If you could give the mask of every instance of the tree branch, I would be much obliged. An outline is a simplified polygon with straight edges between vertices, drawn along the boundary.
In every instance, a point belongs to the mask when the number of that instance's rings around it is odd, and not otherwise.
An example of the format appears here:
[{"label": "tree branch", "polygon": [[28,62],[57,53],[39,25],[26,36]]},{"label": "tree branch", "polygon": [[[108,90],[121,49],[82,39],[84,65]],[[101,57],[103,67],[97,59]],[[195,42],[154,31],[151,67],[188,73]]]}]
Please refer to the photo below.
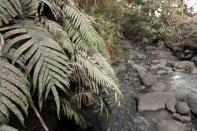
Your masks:
[{"label": "tree branch", "polygon": [[33,102],[33,101],[28,102],[30,103],[30,106],[33,110],[35,114],[39,120],[41,124],[45,131],[49,131],[49,130],[43,119],[35,106]]}]

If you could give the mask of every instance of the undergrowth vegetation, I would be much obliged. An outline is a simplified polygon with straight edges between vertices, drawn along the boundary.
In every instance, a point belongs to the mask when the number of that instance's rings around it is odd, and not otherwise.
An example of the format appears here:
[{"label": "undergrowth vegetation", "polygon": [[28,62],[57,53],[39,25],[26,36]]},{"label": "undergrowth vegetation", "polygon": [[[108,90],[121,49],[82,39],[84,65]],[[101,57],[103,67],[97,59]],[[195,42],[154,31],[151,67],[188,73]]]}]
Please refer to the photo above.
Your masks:
[{"label": "undergrowth vegetation", "polygon": [[153,8],[151,3],[146,3],[140,4],[142,3],[136,3],[128,4],[127,6],[128,10],[126,12],[124,17],[128,18],[127,20],[123,22],[123,26],[125,30],[125,35],[126,35],[128,39],[136,41],[141,41],[144,43],[151,44],[155,44],[162,40],[163,42],[167,39],[172,38],[177,35],[176,32],[173,27],[175,22],[174,13],[159,5],[162,3],[155,4]]}]

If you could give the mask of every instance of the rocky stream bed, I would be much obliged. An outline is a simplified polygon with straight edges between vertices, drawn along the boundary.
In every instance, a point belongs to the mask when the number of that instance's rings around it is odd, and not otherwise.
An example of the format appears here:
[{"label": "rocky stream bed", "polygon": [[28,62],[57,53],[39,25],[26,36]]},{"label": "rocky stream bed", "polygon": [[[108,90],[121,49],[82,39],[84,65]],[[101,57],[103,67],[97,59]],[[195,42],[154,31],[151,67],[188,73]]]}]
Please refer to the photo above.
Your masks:
[{"label": "rocky stream bed", "polygon": [[162,46],[154,46],[144,45],[140,43],[136,43],[128,42],[123,45],[123,52],[121,56],[113,58],[113,67],[117,75],[120,80],[121,85],[121,89],[123,96],[120,108],[113,102],[113,97],[111,96],[107,97],[107,102],[111,105],[112,113],[111,119],[112,121],[112,125],[107,127],[103,130],[130,131],[197,131],[197,69],[194,63],[190,61],[181,61],[176,58],[166,47]]}]

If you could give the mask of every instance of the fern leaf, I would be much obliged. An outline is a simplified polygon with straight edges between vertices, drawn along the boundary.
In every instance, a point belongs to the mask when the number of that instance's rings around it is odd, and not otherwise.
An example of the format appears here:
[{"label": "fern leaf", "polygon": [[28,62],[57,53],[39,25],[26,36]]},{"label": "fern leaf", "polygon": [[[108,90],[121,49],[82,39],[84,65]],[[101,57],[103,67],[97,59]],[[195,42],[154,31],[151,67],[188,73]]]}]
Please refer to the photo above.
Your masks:
[{"label": "fern leaf", "polygon": [[[87,40],[87,44],[91,44],[91,45],[96,47],[99,51],[100,52],[105,56],[107,56],[106,50],[105,46],[104,41],[102,38],[96,31],[92,25],[91,21],[85,13],[81,11],[76,7],[75,6],[68,3],[66,5],[65,3],[63,9],[65,20],[65,21],[69,19],[70,21],[69,23],[65,24],[66,28],[68,26],[72,26],[79,31],[82,37],[86,42]],[[68,31],[67,29],[66,31]]]},{"label": "fern leaf", "polygon": [[17,16],[22,14],[22,10],[21,5],[18,0],[13,0],[7,1],[9,0],[0,0],[0,27],[4,25],[2,24],[8,24]]},{"label": "fern leaf", "polygon": [[83,128],[87,128],[87,126],[91,123],[88,123],[85,119],[83,114],[77,109],[72,106],[69,101],[68,101],[64,99],[61,103],[62,103],[61,106],[62,106],[63,114],[64,115],[69,119],[74,120],[76,124]]},{"label": "fern leaf", "polygon": [[[13,30],[18,30],[11,33],[10,34],[8,29],[12,29],[11,27],[9,28],[0,29],[4,31],[3,37],[5,35],[6,35],[5,39],[5,43],[4,50],[5,51],[9,53],[12,48],[16,48],[16,52],[15,50],[13,58],[13,63],[17,62],[18,58],[24,56],[25,63],[26,67],[26,74],[32,78],[33,82],[33,90],[37,89],[38,91],[38,99],[40,107],[41,109],[44,98],[44,93],[46,96],[45,95],[46,98],[51,90],[54,95],[54,99],[56,103],[57,107],[57,112],[59,115],[59,107],[60,107],[58,103],[57,91],[58,87],[61,90],[66,91],[66,90],[62,88],[69,87],[69,78],[71,71],[70,64],[69,60],[61,46],[54,40],[53,41],[53,36],[45,29],[35,25],[34,22],[25,20],[27,21],[18,21],[19,25],[18,23],[17,29],[13,27]],[[53,84],[47,84],[47,80],[49,81],[53,81]],[[20,42],[21,43],[19,46],[15,46]],[[48,70],[48,72],[46,76],[45,71]],[[61,86],[58,85],[63,85]]]},{"label": "fern leaf", "polygon": [[39,5],[39,1],[37,0],[19,0],[21,1],[22,11],[24,16],[26,17],[30,17],[35,16],[35,15],[37,12],[38,7]]},{"label": "fern leaf", "polygon": [[[9,117],[10,115],[8,109],[5,105],[0,102],[0,112],[2,115],[3,116],[4,116],[7,121],[9,121]],[[0,123],[2,123],[1,120]]]},{"label": "fern leaf", "polygon": [[53,36],[55,36],[56,41],[60,41],[59,42],[63,48],[65,50],[69,51],[69,53],[73,54],[74,50],[74,48],[73,44],[70,40],[68,35],[67,32],[65,32],[61,26],[57,23],[53,21],[46,19],[45,20],[45,25],[49,31]]},{"label": "fern leaf", "polygon": [[[8,120],[9,116],[8,110],[16,115],[17,117],[24,126],[24,119],[22,111],[27,115],[28,113],[28,99],[30,99],[31,98],[29,84],[28,80],[25,77],[21,72],[12,65],[5,61],[2,61],[1,59],[0,64],[0,113],[2,113]],[[19,106],[20,108],[20,109],[18,108]]]},{"label": "fern leaf", "polygon": [[20,131],[16,129],[7,125],[0,125],[0,130],[3,131]]}]

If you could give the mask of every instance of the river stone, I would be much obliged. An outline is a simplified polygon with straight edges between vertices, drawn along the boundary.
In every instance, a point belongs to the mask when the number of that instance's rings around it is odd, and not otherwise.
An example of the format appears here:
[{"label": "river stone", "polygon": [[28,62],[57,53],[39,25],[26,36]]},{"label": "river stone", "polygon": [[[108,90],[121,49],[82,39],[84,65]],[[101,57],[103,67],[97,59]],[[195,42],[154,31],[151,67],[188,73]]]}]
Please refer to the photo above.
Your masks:
[{"label": "river stone", "polygon": [[186,123],[191,122],[191,116],[185,116],[175,113],[173,116],[173,117],[181,122]]},{"label": "river stone", "polygon": [[163,120],[167,120],[172,117],[172,114],[167,111],[164,109],[163,110],[155,111],[148,111],[144,112],[144,113],[146,117],[147,118],[154,122],[157,122]]},{"label": "river stone", "polygon": [[161,109],[165,109],[166,107],[166,103],[169,103],[170,101],[171,106],[169,106],[175,110],[176,99],[173,93],[167,92],[153,92],[149,93],[143,94],[138,97],[138,110],[141,111],[156,111]]},{"label": "river stone", "polygon": [[144,74],[148,71],[147,70],[144,66],[137,64],[133,64],[132,66],[137,73],[140,74]]},{"label": "river stone", "polygon": [[176,70],[180,70],[189,72],[193,72],[192,71],[195,67],[193,62],[187,61],[180,61],[182,62],[177,62],[174,66],[175,71]]},{"label": "river stone", "polygon": [[181,123],[177,121],[174,121],[170,120],[172,121],[163,120],[157,123],[157,125],[158,131],[186,131],[186,127]]},{"label": "river stone", "polygon": [[159,70],[158,72],[157,70],[157,75],[161,75],[169,73],[165,70]]},{"label": "river stone", "polygon": [[197,56],[196,56],[191,59],[197,66]]},{"label": "river stone", "polygon": [[174,113],[176,112],[175,106],[176,104],[176,99],[174,103],[174,101],[167,101],[166,104],[166,109],[171,112]]},{"label": "river stone", "polygon": [[190,107],[191,107],[191,111],[195,114],[197,115],[197,93],[193,93],[191,92],[189,93],[188,93],[187,97],[187,101]]},{"label": "river stone", "polygon": [[190,109],[188,105],[184,102],[179,101],[176,105],[176,111],[181,114],[184,115],[188,114],[190,111]]},{"label": "river stone", "polygon": [[160,82],[156,83],[156,84],[152,86],[150,90],[156,92],[161,92],[165,90],[166,89],[166,85],[162,82]]},{"label": "river stone", "polygon": [[141,80],[143,84],[147,86],[151,86],[155,84],[157,82],[157,78],[153,75],[150,73],[146,73],[144,74],[140,73],[139,75]]},{"label": "river stone", "polygon": [[150,63],[155,64],[159,64],[159,60],[152,60],[152,62]]}]

